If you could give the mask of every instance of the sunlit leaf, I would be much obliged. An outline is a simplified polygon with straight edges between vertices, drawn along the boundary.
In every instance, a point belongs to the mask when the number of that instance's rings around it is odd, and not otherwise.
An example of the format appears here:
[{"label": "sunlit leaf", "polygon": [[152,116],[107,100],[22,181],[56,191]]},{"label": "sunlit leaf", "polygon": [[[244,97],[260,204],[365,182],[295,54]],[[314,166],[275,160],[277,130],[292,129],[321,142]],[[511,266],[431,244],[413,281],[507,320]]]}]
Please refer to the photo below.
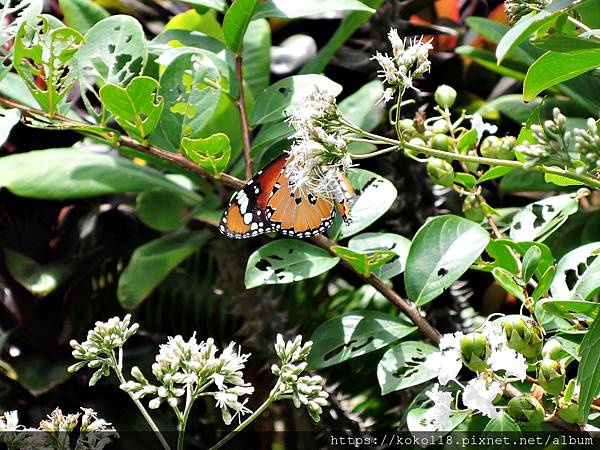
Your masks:
[{"label": "sunlit leaf", "polygon": [[195,139],[183,138],[182,143],[182,148],[185,155],[191,160],[200,166],[208,170],[213,176],[218,177],[226,168],[230,158],[231,152],[231,146],[227,134],[219,133],[204,139],[202,138]]}]

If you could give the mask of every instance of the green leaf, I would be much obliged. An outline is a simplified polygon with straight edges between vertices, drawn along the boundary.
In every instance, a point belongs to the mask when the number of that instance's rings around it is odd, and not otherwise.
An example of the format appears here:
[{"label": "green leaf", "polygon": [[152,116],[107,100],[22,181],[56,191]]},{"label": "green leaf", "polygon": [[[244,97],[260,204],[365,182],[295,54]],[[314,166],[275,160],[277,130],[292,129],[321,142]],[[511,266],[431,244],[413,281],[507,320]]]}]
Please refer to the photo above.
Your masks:
[{"label": "green leaf", "polygon": [[546,8],[539,12],[533,12],[521,18],[516,24],[512,26],[499,42],[496,49],[496,56],[499,64],[514,48],[518,46],[537,30],[551,21],[555,19],[557,15],[567,10],[573,6],[573,0],[555,0]]},{"label": "green leaf", "polygon": [[446,215],[431,219],[424,224],[415,235],[410,248],[404,278],[407,293],[409,298],[419,306],[423,305],[431,301],[439,295],[463,274],[484,250],[490,239],[488,233],[480,226],[469,220],[454,215]]},{"label": "green leaf", "polygon": [[160,188],[154,188],[141,192],[138,196],[136,202],[136,211],[141,221],[148,226],[156,230],[165,232],[174,230],[186,224],[190,218],[190,214],[188,208],[189,204],[185,199],[171,191]]},{"label": "green leaf", "polygon": [[231,154],[231,147],[227,135],[220,133],[216,133],[205,139],[201,138],[195,139],[183,138],[182,143],[182,148],[185,155],[191,160],[200,166],[208,170],[214,177],[220,177],[221,173],[227,168]]},{"label": "green leaf", "polygon": [[575,195],[561,195],[550,197],[528,205],[513,217],[509,234],[512,239],[516,241],[537,241],[541,242],[560,227],[567,219],[571,215],[575,213],[578,209],[578,202]]},{"label": "green leaf", "polygon": [[397,195],[396,189],[392,183],[379,175],[372,172],[361,169],[354,169],[348,172],[348,178],[355,191],[360,194],[352,206],[350,215],[352,219],[352,223],[347,226],[342,226],[341,231],[341,237],[347,237],[352,236],[365,229],[383,215],[391,206]]},{"label": "green leaf", "polygon": [[411,433],[416,432],[430,432],[437,431],[442,435],[451,431],[457,427],[471,414],[471,410],[458,410],[460,411],[450,413],[450,423],[442,430],[438,430],[438,426],[428,423],[424,420],[424,416],[428,409],[424,408],[412,408],[407,415],[407,428]]},{"label": "green leaf", "polygon": [[143,30],[139,21],[130,16],[122,15],[115,15],[102,20],[94,25],[85,35],[85,41],[75,56],[79,74],[78,78],[82,89],[82,97],[90,114],[97,115],[94,108],[93,103],[99,99],[98,87],[109,82],[118,86],[125,86],[135,77],[141,74],[146,64],[148,55],[146,42]]},{"label": "green leaf", "polygon": [[600,307],[600,303],[580,300],[566,300],[544,299],[540,301],[542,309],[558,317],[570,320],[592,320],[596,318]]},{"label": "green leaf", "polygon": [[522,262],[523,270],[522,269],[523,275],[522,279],[524,283],[528,283],[532,277],[536,270],[540,262],[542,254],[540,248],[536,246],[531,246],[526,252],[523,258]]},{"label": "green leaf", "polygon": [[117,296],[121,305],[127,309],[133,309],[149,296],[156,287],[166,278],[168,274],[192,254],[200,249],[213,236],[210,232],[205,230],[197,232],[189,232],[161,237],[137,248],[133,253],[129,262],[122,273],[118,281]]},{"label": "green leaf", "polygon": [[67,148],[65,149],[50,149],[11,155],[0,158],[0,186],[6,188],[16,195],[41,199],[58,200],[93,197],[102,195],[118,193],[135,193],[157,187],[161,187],[183,197],[191,203],[200,202],[200,197],[193,192],[189,191],[170,181],[160,172],[149,167],[138,165],[125,158]]},{"label": "green leaf", "polygon": [[56,289],[65,279],[68,274],[67,268],[64,264],[57,262],[44,265],[39,264],[32,259],[20,253],[6,249],[4,251],[4,257],[7,269],[12,277],[27,290],[37,297],[44,297]]},{"label": "green leaf", "polygon": [[595,49],[579,50],[564,53],[549,51],[531,65],[524,80],[523,93],[523,97],[524,101],[530,101],[536,97],[539,93],[553,86],[594,69],[600,66],[600,47]]},{"label": "green leaf", "polygon": [[540,252],[540,257],[536,269],[537,276],[542,276],[554,263],[554,259],[550,250],[545,244],[527,241],[523,242],[515,242],[509,239],[496,239],[489,242],[485,252],[495,260],[491,263],[485,263],[490,270],[493,268],[500,267],[507,270],[512,274],[519,277],[522,276],[520,265],[517,259],[519,256],[524,257],[527,252],[533,247],[537,247]]},{"label": "green leaf", "polygon": [[557,270],[551,288],[552,297],[563,299],[591,299],[594,295],[600,291],[600,242],[596,242],[581,246],[571,251],[561,258],[557,266]]},{"label": "green leaf", "polygon": [[201,32],[181,29],[165,29],[150,42],[150,48],[151,52],[161,55],[174,48],[188,47],[198,49],[202,49],[216,54],[225,50],[225,46],[221,41],[214,37]]},{"label": "green leaf", "polygon": [[374,270],[378,269],[388,262],[396,256],[394,252],[382,250],[374,251],[359,251],[340,246],[333,246],[332,250],[344,260],[350,264],[357,272],[365,277],[369,277]]},{"label": "green leaf", "polygon": [[523,290],[516,281],[512,274],[507,270],[500,267],[496,267],[492,270],[492,274],[500,286],[506,291],[522,301],[522,302],[526,301],[525,294],[524,296]]},{"label": "green leaf", "polygon": [[245,276],[245,284],[248,289],[263,285],[274,284],[286,284],[317,276],[331,269],[339,262],[339,258],[331,255],[325,250],[303,241],[290,239],[283,239],[268,243],[253,253],[248,260]]},{"label": "green leaf", "polygon": [[547,183],[551,183],[557,186],[580,186],[584,184],[583,182],[575,180],[559,175],[544,173],[544,179]]},{"label": "green leaf", "polygon": [[[508,94],[496,98],[483,104],[478,110],[477,112],[484,117],[500,113],[519,125],[527,121],[532,113],[541,103],[543,99],[537,98],[533,99],[530,103],[525,103],[523,100],[522,95],[516,94]],[[500,168],[507,169],[506,167],[498,166],[494,168]]]},{"label": "green leaf", "polygon": [[13,66],[13,47],[12,42],[16,35],[22,23],[34,19],[42,12],[43,0],[0,0],[0,16],[2,20],[0,24],[0,82],[4,79],[7,74],[9,74]]},{"label": "green leaf", "polygon": [[244,80],[255,99],[263,90],[267,88],[270,82],[270,72],[271,58],[270,54],[271,42],[271,29],[267,19],[260,19],[258,20],[253,20],[249,25],[243,40],[243,56]]},{"label": "green leaf", "polygon": [[189,4],[201,6],[213,9],[220,12],[224,12],[227,8],[228,4],[226,0],[181,0],[185,3],[189,3]]},{"label": "green leaf", "polygon": [[485,433],[518,433],[521,431],[519,425],[509,416],[504,411],[500,411],[497,417],[491,419],[485,427],[483,431]]},{"label": "green leaf", "polygon": [[313,346],[308,359],[309,367],[314,370],[332,366],[356,357],[369,353],[399,340],[417,330],[406,318],[374,311],[357,311],[347,313],[328,320],[319,326],[312,335]]},{"label": "green leaf", "polygon": [[600,49],[600,43],[599,41],[587,38],[582,38],[573,36],[561,35],[549,35],[541,40],[537,40],[533,42],[534,45],[542,50],[566,53],[576,50]]},{"label": "green leaf", "polygon": [[304,17],[324,13],[329,13],[333,11],[349,11],[347,10],[375,12],[359,0],[305,0],[302,2],[298,2],[287,0],[266,0],[261,2],[256,10],[255,18],[271,17],[290,18]]},{"label": "green leaf", "polygon": [[100,21],[106,18],[110,15],[103,7],[95,3],[91,0],[58,0],[59,7],[64,16],[64,20],[67,25],[72,28],[83,34],[87,33],[91,27]]},{"label": "green leaf", "polygon": [[417,341],[402,342],[386,351],[378,365],[377,370],[377,375],[382,395],[401,390],[418,385],[436,377],[438,372],[433,370],[425,363],[427,356],[438,351],[438,348],[423,342]]},{"label": "green leaf", "polygon": [[[40,22],[24,22],[17,33],[14,46],[14,65],[17,72],[25,83],[33,96],[44,111],[48,112],[50,117],[65,110],[64,103],[67,95],[77,82],[76,72],[70,62],[84,39],[76,30],[65,27],[55,27],[48,18],[42,16]],[[38,82],[43,79],[43,86]]]},{"label": "green leaf", "polygon": [[473,60],[490,71],[497,73],[501,75],[510,77],[520,81],[524,79],[528,66],[521,62],[510,59],[506,59],[499,66],[496,62],[496,59],[493,53],[489,51],[469,46],[462,45],[456,48],[455,53],[473,58]]},{"label": "green leaf", "polygon": [[600,391],[600,320],[597,316],[583,338],[579,349],[580,361],[577,376],[577,383],[580,387],[580,391],[578,399],[579,408],[577,422],[581,424],[587,423],[588,419],[588,415],[592,402]]},{"label": "green leaf", "polygon": [[284,118],[286,112],[298,107],[314,90],[316,86],[326,91],[333,96],[337,96],[342,90],[342,86],[321,75],[297,75],[291,77],[285,78],[273,84],[263,91],[257,98],[251,120],[252,126],[267,123]]},{"label": "green leaf", "polygon": [[[344,16],[340,24],[333,35],[325,45],[320,49],[318,54],[301,69],[300,74],[322,73],[329,63],[338,49],[366,22],[371,18],[374,12],[352,11]],[[375,9],[380,6],[383,0],[365,0],[365,4]]]},{"label": "green leaf", "polygon": [[226,13],[223,22],[223,30],[225,41],[229,49],[238,54],[242,52],[242,45],[243,39],[251,19],[258,0],[235,0]]},{"label": "green leaf", "polygon": [[221,76],[220,68],[216,66],[216,62],[204,53],[186,53],[176,57],[165,70],[161,77],[160,84],[160,95],[164,98],[165,104],[159,124],[155,134],[160,134],[166,141],[165,145],[171,150],[177,150],[181,148],[183,138],[195,139],[202,136],[203,129],[207,126],[218,106],[223,93],[221,89],[214,87],[219,86],[226,82]]},{"label": "green leaf", "polygon": [[110,83],[103,86],[100,90],[100,97],[103,104],[115,117],[118,124],[131,136],[139,140],[145,140],[155,128],[160,118],[164,103],[162,98],[157,94],[160,87],[158,81],[146,76],[135,77],[125,88]]},{"label": "green leaf", "polygon": [[410,240],[400,235],[389,233],[365,233],[356,236],[351,239],[348,245],[350,249],[363,252],[371,252],[379,250],[383,250],[393,252],[395,257],[381,267],[373,271],[373,275],[381,279],[389,279],[403,272],[405,267],[410,245]]},{"label": "green leaf", "polygon": [[383,84],[378,80],[374,80],[362,86],[354,93],[343,100],[338,105],[340,110],[345,117],[365,131],[371,131],[381,124],[385,114],[385,108],[381,101],[377,104],[383,93]]},{"label": "green leaf", "polygon": [[539,279],[539,281],[531,296],[534,302],[536,302],[542,297],[547,295],[549,289],[554,279],[556,272],[556,266],[549,266]]},{"label": "green leaf", "polygon": [[503,177],[515,169],[508,167],[496,166],[488,170],[479,178],[478,183],[482,183],[482,182],[491,180]]},{"label": "green leaf", "polygon": [[4,144],[8,138],[13,127],[20,121],[21,115],[20,110],[16,109],[6,109],[0,108],[0,146]]}]

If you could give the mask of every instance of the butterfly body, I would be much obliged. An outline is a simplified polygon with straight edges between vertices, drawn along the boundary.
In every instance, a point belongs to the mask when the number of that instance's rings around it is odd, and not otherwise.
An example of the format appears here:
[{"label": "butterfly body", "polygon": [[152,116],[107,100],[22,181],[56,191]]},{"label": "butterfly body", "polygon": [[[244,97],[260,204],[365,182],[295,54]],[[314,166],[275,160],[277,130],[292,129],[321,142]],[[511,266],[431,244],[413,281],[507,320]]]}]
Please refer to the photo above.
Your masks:
[{"label": "butterfly body", "polygon": [[284,154],[273,161],[260,171],[237,193],[233,197],[223,215],[219,228],[220,232],[231,238],[242,239],[273,231],[277,231],[285,235],[304,238],[323,233],[333,222],[337,206],[345,222],[349,224],[349,202],[354,193],[348,180],[342,173],[337,174],[329,190],[330,194],[325,196],[316,196],[307,186],[301,186],[295,189],[291,187],[285,170],[289,155]]}]

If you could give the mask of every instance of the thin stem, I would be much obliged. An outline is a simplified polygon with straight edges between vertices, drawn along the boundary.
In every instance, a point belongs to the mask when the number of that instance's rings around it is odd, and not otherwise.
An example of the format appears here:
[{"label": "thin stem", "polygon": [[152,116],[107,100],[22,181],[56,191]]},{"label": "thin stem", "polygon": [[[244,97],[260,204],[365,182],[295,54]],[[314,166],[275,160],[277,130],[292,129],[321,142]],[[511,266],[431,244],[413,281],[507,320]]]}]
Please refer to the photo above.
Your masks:
[{"label": "thin stem", "polygon": [[185,407],[183,413],[179,419],[178,432],[178,437],[177,450],[183,450],[184,446],[185,438],[185,432],[187,423],[192,407],[194,400],[193,401],[190,385],[188,384],[186,388],[186,402]]},{"label": "thin stem", "polygon": [[[150,427],[165,450],[171,450],[169,445],[153,420],[148,413],[143,405],[139,400],[135,399],[128,392],[128,394],[135,404]],[[120,383],[120,385],[124,385],[126,382],[122,372],[122,366],[118,362],[113,352],[111,356],[112,365],[116,375]]]},{"label": "thin stem", "polygon": [[220,448],[227,443],[232,439],[240,432],[244,429],[264,412],[274,401],[278,400],[277,393],[281,384],[281,379],[278,379],[274,387],[271,391],[267,399],[261,404],[257,410],[240,424],[226,436],[208,450],[216,450]]},{"label": "thin stem", "polygon": [[236,103],[240,113],[242,133],[243,149],[245,164],[245,171],[246,179],[252,178],[253,172],[253,163],[250,152],[251,151],[250,134],[244,97],[243,75],[242,73],[243,59],[241,54],[236,54],[235,63],[235,72],[239,87],[239,95]]},{"label": "thin stem", "polygon": [[369,153],[361,154],[355,154],[351,153],[350,155],[353,160],[367,159],[373,157],[385,154],[394,151],[398,150],[398,146],[392,146]]}]

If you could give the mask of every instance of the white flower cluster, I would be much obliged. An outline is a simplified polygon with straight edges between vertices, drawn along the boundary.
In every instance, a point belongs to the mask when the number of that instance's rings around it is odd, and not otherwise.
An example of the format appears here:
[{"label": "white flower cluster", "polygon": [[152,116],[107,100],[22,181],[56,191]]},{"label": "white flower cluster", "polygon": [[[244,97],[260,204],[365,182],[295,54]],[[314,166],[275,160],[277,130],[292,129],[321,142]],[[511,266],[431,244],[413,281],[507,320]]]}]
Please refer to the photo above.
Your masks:
[{"label": "white flower cluster", "polygon": [[478,113],[476,113],[472,116],[471,121],[472,129],[476,130],[477,136],[477,141],[481,140],[482,136],[486,131],[493,135],[498,131],[498,126],[494,125],[484,122],[482,116]]},{"label": "white flower cluster", "polygon": [[416,90],[413,84],[413,80],[422,76],[430,70],[431,64],[429,60],[429,51],[433,48],[430,41],[424,42],[422,38],[404,39],[404,40],[399,37],[397,30],[392,28],[388,35],[389,40],[392,46],[393,56],[377,52],[371,59],[376,60],[382,68],[378,72],[380,78],[384,80],[387,86],[380,101],[387,102],[391,100],[398,90],[402,95],[408,87]]},{"label": "white flower cluster", "polygon": [[[120,387],[137,400],[149,395],[155,396],[149,403],[150,409],[156,409],[165,401],[172,407],[176,407],[181,396],[188,395],[195,400],[200,394],[212,395],[216,401],[216,406],[221,409],[223,419],[227,425],[237,416],[251,412],[245,406],[247,399],[240,403],[239,397],[252,394],[255,388],[244,381],[242,372],[250,354],[242,354],[233,342],[219,354],[212,338],[198,343],[194,335],[187,342],[181,336],[169,337],[167,343],[160,346],[160,350],[152,367],[152,371],[159,385],[152,385],[144,376],[138,367],[132,367],[131,374],[135,381],[129,381]],[[217,388],[213,391],[205,391],[212,386]]]},{"label": "white flower cluster", "polygon": [[[487,369],[481,372],[477,372],[477,377],[469,381],[463,389],[462,394],[462,402],[470,410],[477,411],[490,418],[494,418],[499,415],[493,403],[494,399],[503,391],[501,383],[494,378],[493,374],[516,378],[522,381],[526,379],[527,364],[524,356],[508,346],[506,335],[501,331],[496,331],[488,321],[481,332],[489,345],[490,353],[485,361]],[[442,337],[439,345],[440,351],[431,354],[427,357],[426,365],[436,373],[440,385],[445,386],[452,380],[457,381],[457,377],[463,366],[463,361],[461,357],[461,343],[466,336],[460,331],[453,334],[447,334]],[[436,383],[427,395],[434,403],[433,407],[429,408],[424,417],[428,424],[439,430],[443,430],[449,426],[451,414],[458,411],[451,409],[452,395],[448,392],[441,391]]]},{"label": "white flower cluster", "polygon": [[314,91],[292,113],[288,121],[295,131],[291,138],[293,142],[289,152],[289,159],[285,169],[285,174],[293,192],[302,189],[307,189],[314,195],[318,197],[323,196],[331,197],[333,187],[340,172],[344,172],[350,167],[352,162],[346,151],[347,143],[342,134],[336,129],[340,118],[340,114],[334,97],[324,90],[315,85]]},{"label": "white flower cluster", "polygon": [[308,341],[302,346],[302,336],[298,336],[293,340],[285,342],[282,336],[278,333],[275,347],[275,351],[281,362],[281,367],[274,364],[271,368],[272,372],[281,379],[274,396],[278,399],[291,397],[296,408],[305,405],[312,419],[319,422],[323,407],[327,404],[328,393],[322,389],[322,379],[319,375],[311,376],[300,376],[307,366],[306,359],[312,347],[312,342]]}]

